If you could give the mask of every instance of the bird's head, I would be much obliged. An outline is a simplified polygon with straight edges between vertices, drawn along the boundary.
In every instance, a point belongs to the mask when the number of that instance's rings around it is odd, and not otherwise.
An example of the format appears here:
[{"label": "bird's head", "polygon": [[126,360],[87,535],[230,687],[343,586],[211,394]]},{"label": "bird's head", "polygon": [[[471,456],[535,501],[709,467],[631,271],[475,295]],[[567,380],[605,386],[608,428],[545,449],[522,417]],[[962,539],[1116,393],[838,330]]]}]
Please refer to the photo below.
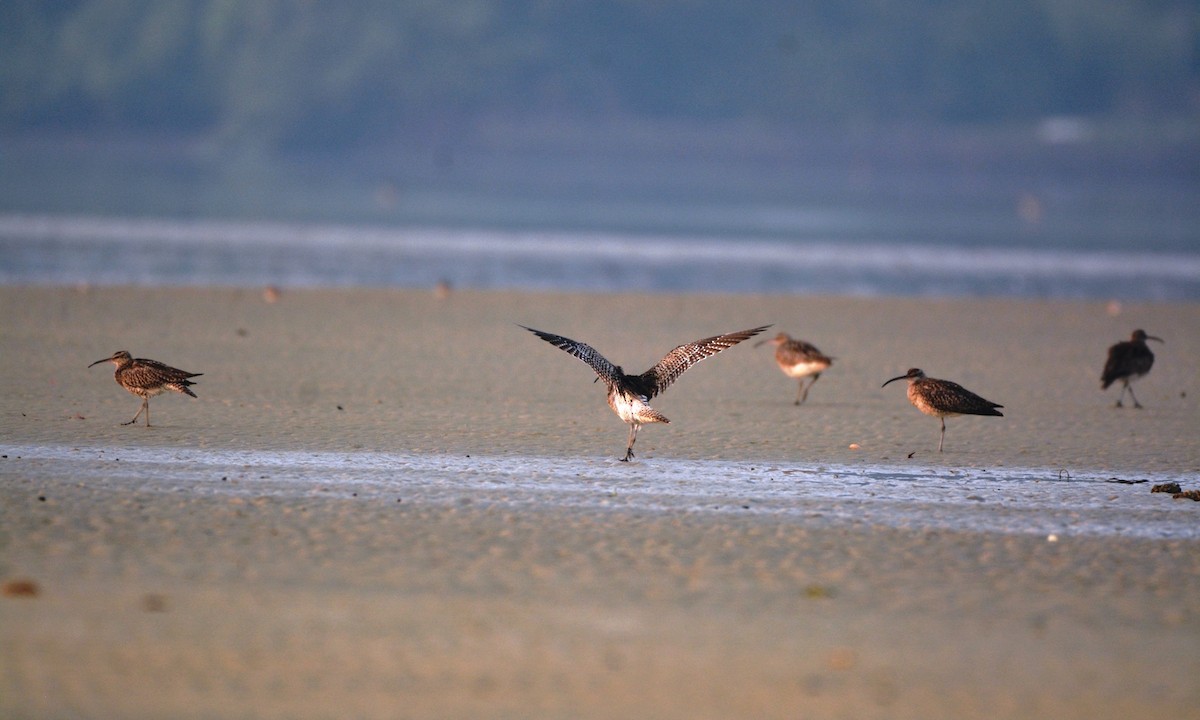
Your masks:
[{"label": "bird's head", "polygon": [[881,387],[884,387],[892,382],[899,380],[917,380],[925,377],[925,373],[919,368],[911,368],[903,375],[895,377],[885,382]]},{"label": "bird's head", "polygon": [[770,344],[777,347],[782,344],[790,341],[792,339],[787,333],[781,332],[772,338],[763,339],[756,343],[754,347],[758,347],[765,344]]},{"label": "bird's head", "polygon": [[114,353],[109,357],[98,360],[92,363],[88,366],[89,368],[101,363],[112,362],[116,365],[121,365],[122,363],[130,361],[132,358],[129,352],[124,350],[121,350]]}]

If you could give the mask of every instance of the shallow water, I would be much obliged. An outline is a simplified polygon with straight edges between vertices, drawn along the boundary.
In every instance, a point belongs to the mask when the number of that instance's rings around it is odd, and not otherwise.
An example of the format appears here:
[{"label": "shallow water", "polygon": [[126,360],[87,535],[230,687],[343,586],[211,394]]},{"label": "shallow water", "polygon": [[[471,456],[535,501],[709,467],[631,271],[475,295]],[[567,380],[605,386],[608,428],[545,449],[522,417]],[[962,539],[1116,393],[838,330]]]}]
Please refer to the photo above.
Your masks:
[{"label": "shallow water", "polygon": [[441,281],[461,288],[625,292],[804,293],[873,296],[992,296],[1087,299],[1200,300],[1200,257],[1188,241],[1157,250],[1119,250],[1103,244],[1083,247],[1051,242],[1021,245],[972,241],[967,231],[931,231],[903,237],[873,227],[859,228],[853,218],[842,219],[841,228],[772,236],[478,229],[373,227],[271,223],[0,215],[0,283],[146,285],[430,287]]},{"label": "shallow water", "polygon": [[535,513],[538,509],[759,516],[804,523],[836,525],[850,523],[912,529],[1043,535],[1049,542],[1076,536],[1114,536],[1165,539],[1197,539],[1200,535],[1193,503],[1148,491],[1153,484],[1171,481],[1194,487],[1195,477],[1159,473],[1120,478],[1096,474],[1069,475],[1053,469],[1011,468],[950,470],[919,465],[803,466],[756,462],[702,461],[658,458],[626,464],[611,459],[353,452],[241,451],[123,447],[84,447],[30,445],[5,447],[0,476],[40,483],[69,481],[116,491],[206,494],[235,497],[330,498],[507,507]]}]

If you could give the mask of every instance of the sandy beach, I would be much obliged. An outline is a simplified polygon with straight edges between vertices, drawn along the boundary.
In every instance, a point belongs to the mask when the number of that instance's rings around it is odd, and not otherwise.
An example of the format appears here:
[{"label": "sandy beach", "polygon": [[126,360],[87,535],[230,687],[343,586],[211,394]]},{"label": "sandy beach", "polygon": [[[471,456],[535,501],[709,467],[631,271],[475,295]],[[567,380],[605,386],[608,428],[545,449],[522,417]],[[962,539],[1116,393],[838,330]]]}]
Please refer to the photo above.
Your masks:
[{"label": "sandy beach", "polygon": [[[1149,491],[1163,477],[1200,489],[1200,306],[1055,301],[688,295],[612,295],[354,290],[175,289],[2,287],[0,291],[0,648],[0,716],[11,718],[637,718],[1181,718],[1195,713],[1200,694],[1200,504]],[[794,382],[774,367],[770,348],[744,343],[694,367],[653,404],[673,422],[641,429],[634,463],[618,463],[627,435],[586,365],[521,330],[519,323],[587,342],[628,371],[642,371],[680,342],[764,324],[806,339],[837,359],[797,409]],[[197,373],[196,400],[172,394],[151,399],[154,427],[123,426],[141,402],[114,384],[111,365],[86,366],[120,348]],[[914,366],[1004,404],[1005,417],[948,418],[944,454],[937,454],[938,422],[908,405],[902,383],[879,386]],[[1152,373],[1134,387],[1145,409],[1113,409],[1118,388],[1098,389],[1106,348],[1139,327],[1163,338]],[[753,491],[704,505],[694,502],[710,466],[773,482],[769,501]],[[1037,483],[1037,519],[1021,524],[1027,507],[989,494],[1012,474]],[[902,507],[903,522],[878,509],[880,497],[903,497],[906,486],[926,500]],[[1061,503],[1061,532],[1045,533],[1046,499]],[[840,474],[856,478],[842,498],[829,499]],[[791,492],[776,489],[788,472],[804,478]],[[652,495],[670,483],[675,500]]]}]

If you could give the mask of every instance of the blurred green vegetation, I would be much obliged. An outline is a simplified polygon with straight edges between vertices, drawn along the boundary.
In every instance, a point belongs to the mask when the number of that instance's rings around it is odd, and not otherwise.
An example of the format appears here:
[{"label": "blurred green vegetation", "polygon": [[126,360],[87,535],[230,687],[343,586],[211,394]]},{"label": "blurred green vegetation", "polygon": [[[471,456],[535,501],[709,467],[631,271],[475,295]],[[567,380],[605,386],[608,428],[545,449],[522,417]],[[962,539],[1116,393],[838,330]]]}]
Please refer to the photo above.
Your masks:
[{"label": "blurred green vegetation", "polygon": [[1187,121],[1200,117],[1200,5],[1194,0],[945,0],[764,0],[748,4],[711,0],[430,0],[345,2],[320,0],[7,0],[0,4],[0,133],[85,132],[203,136],[219,147],[270,152],[362,146],[392,142],[415,129],[450,127],[490,118],[508,122],[547,117],[592,121],[602,118],[762,123],[766,125],[1003,124],[1057,115]]}]

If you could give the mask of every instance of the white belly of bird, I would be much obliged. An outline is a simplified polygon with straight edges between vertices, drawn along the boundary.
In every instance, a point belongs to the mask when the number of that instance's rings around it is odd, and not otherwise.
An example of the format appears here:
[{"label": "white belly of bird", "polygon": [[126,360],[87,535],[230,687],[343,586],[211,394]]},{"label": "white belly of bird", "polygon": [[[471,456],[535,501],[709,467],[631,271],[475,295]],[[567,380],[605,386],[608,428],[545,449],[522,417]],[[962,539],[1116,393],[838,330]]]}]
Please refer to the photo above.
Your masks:
[{"label": "white belly of bird", "polygon": [[802,362],[791,365],[782,367],[783,371],[787,376],[794,378],[802,378],[822,371],[828,366],[824,363],[818,362]]},{"label": "white belly of bird", "polygon": [[643,424],[659,422],[669,423],[668,419],[650,406],[644,397],[627,395],[617,392],[609,394],[608,402],[610,406],[623,422],[630,424]]}]

